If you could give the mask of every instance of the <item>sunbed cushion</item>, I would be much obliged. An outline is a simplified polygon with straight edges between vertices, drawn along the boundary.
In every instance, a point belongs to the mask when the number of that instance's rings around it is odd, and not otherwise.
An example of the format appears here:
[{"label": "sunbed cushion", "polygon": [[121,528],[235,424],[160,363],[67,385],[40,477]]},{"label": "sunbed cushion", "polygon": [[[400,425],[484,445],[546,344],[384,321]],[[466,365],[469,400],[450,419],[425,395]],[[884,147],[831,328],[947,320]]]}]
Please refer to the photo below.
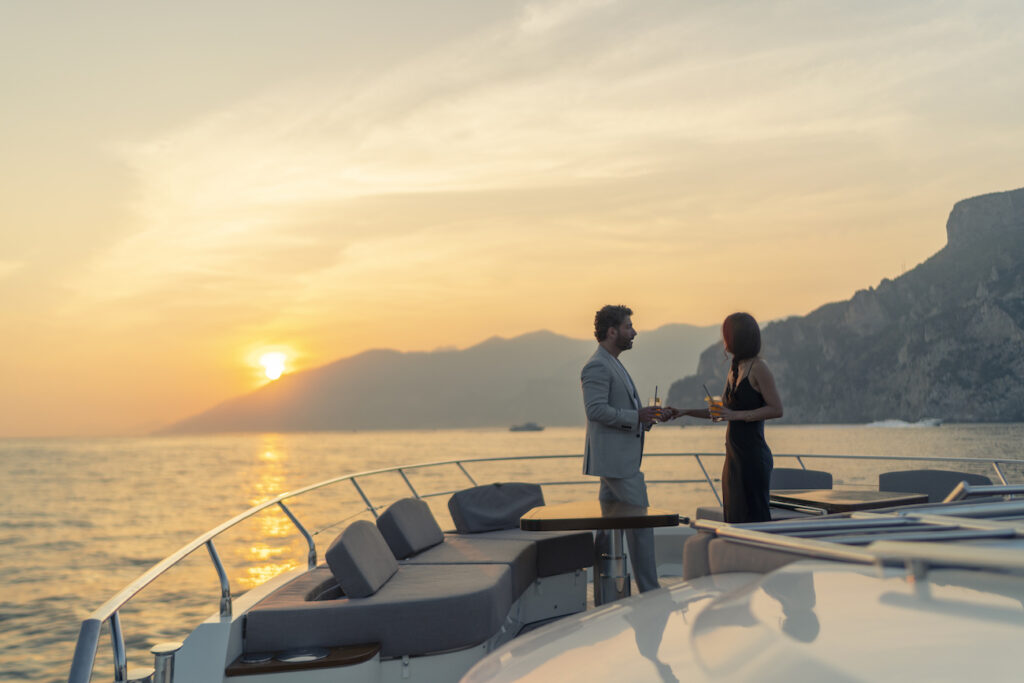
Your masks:
[{"label": "sunbed cushion", "polygon": [[346,595],[353,598],[360,598],[372,595],[382,587],[398,570],[398,563],[377,527],[371,522],[362,520],[351,523],[335,540],[326,552],[325,557],[330,570]]},{"label": "sunbed cushion", "polygon": [[426,503],[417,498],[407,498],[395,502],[377,519],[376,524],[395,557],[401,560],[440,543],[444,540],[444,534]]},{"label": "sunbed cushion", "polygon": [[500,564],[509,566],[511,573],[511,586],[513,599],[517,599],[537,578],[537,545],[529,540],[503,539],[487,539],[485,535],[468,535],[464,536],[448,535],[442,544],[435,545],[411,557],[399,561],[402,567],[412,564],[428,565]]},{"label": "sunbed cushion", "polygon": [[770,490],[791,489],[831,489],[833,485],[833,477],[831,473],[823,471],[798,468],[773,468],[770,477]]},{"label": "sunbed cushion", "polygon": [[545,504],[541,488],[538,484],[512,482],[508,483],[497,483],[474,487],[457,492],[449,499],[448,506],[457,531],[461,533],[477,533],[503,529],[518,528],[520,517],[530,509]]},{"label": "sunbed cushion", "polygon": [[327,566],[310,570],[276,591],[250,609],[246,616],[244,652],[272,652],[305,647],[332,647],[373,642],[380,643],[382,657],[412,656],[469,647],[483,642],[499,631],[511,606],[510,573],[507,565],[406,565],[371,597],[353,599],[344,597],[313,601],[310,596],[330,595],[333,578]]},{"label": "sunbed cushion", "polygon": [[536,572],[539,577],[548,577],[593,566],[594,556],[594,545],[593,534],[588,531],[526,531],[518,529],[504,529],[483,534],[466,536],[485,543],[500,540],[531,540],[536,546],[537,555],[536,564]]}]

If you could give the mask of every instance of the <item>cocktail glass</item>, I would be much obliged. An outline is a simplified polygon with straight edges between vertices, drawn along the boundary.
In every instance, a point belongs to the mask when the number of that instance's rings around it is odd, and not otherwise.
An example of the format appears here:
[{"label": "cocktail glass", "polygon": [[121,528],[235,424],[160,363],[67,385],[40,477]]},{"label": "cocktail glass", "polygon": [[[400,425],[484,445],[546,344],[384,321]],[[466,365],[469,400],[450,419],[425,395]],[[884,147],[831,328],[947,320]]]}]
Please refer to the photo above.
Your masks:
[{"label": "cocktail glass", "polygon": [[661,405],[661,397],[654,396],[648,400],[648,406],[658,408],[657,413],[654,419],[655,423],[659,422],[662,416]]},{"label": "cocktail glass", "polygon": [[720,413],[723,404],[721,396],[705,396],[704,400],[708,407],[712,422],[719,422],[723,419]]}]

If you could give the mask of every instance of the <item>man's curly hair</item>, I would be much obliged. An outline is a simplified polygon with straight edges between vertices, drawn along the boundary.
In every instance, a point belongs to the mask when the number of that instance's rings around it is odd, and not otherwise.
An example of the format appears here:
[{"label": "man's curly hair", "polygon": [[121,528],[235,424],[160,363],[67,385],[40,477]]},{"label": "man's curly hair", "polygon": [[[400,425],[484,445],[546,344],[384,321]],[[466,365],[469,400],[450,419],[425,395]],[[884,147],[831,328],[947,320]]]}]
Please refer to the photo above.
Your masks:
[{"label": "man's curly hair", "polygon": [[621,325],[625,319],[633,314],[631,309],[622,305],[606,305],[595,313],[594,328],[594,333],[596,338],[599,342],[604,340],[607,336],[608,329],[612,327],[617,327]]}]

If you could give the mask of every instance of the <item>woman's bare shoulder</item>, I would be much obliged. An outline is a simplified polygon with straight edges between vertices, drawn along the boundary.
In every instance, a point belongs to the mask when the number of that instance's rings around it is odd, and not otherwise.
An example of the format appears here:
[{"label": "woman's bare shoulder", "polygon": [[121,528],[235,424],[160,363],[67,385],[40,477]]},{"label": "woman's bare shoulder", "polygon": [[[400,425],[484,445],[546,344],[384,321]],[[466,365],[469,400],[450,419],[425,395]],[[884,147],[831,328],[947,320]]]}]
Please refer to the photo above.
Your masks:
[{"label": "woman's bare shoulder", "polygon": [[757,384],[766,379],[772,379],[773,375],[764,360],[757,356],[752,362],[748,371],[751,383],[755,385],[754,389],[758,389]]}]

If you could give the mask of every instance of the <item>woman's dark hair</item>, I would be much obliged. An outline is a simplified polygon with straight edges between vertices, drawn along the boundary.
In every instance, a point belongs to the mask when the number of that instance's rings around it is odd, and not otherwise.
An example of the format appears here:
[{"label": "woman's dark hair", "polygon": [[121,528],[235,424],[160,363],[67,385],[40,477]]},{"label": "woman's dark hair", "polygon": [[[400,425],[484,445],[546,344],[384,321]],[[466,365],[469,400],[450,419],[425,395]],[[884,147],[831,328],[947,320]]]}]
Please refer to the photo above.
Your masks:
[{"label": "woman's dark hair", "polygon": [[722,327],[722,335],[726,350],[733,354],[731,369],[733,380],[738,380],[738,366],[740,361],[756,357],[761,351],[761,336],[758,324],[751,314],[741,312],[729,315],[724,321]]},{"label": "woman's dark hair", "polygon": [[618,327],[624,322],[625,318],[632,315],[632,310],[625,306],[619,305],[607,305],[596,312],[594,324],[595,328],[594,332],[596,338],[599,342],[604,340],[607,336],[608,329],[612,327]]}]

